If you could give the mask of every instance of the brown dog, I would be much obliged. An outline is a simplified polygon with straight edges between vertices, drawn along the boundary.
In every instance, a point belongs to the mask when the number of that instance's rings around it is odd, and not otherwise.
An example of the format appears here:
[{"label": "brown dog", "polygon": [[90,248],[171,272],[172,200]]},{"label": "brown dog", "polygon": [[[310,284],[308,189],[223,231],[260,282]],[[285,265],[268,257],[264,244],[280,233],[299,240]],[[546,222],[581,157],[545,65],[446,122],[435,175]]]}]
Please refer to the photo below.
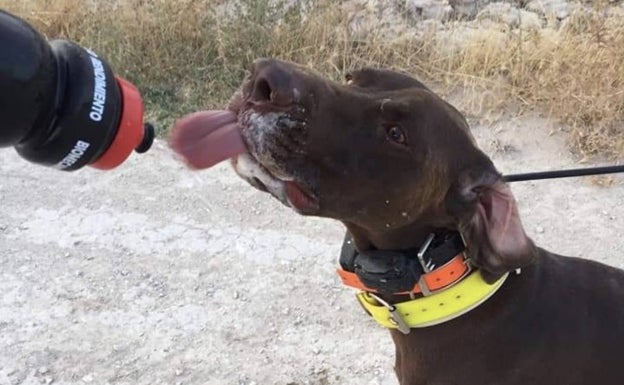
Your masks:
[{"label": "brown dog", "polygon": [[[235,170],[252,185],[271,194],[301,214],[334,218],[344,223],[358,250],[401,250],[419,248],[429,233],[438,229],[459,230],[464,237],[469,262],[491,284],[507,273],[522,267],[522,274],[511,273],[496,295],[460,317],[438,325],[411,330],[408,335],[393,329],[391,333],[396,345],[396,371],[401,384],[566,384],[624,384],[624,286],[624,272],[595,262],[559,256],[536,247],[523,230],[513,196],[488,157],[478,149],[461,114],[418,81],[397,72],[366,69],[347,75],[347,85],[333,83],[295,64],[272,60],[258,60],[231,106],[236,113],[248,151],[234,159]],[[399,296],[385,296],[386,301],[404,300]]]}]

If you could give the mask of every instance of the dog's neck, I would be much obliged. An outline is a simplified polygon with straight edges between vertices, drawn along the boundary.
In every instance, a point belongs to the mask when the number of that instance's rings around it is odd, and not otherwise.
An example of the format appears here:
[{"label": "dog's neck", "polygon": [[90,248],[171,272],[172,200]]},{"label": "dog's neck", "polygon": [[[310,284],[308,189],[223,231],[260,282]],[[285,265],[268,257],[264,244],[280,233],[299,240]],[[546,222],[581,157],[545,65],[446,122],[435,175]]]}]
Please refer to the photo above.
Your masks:
[{"label": "dog's neck", "polygon": [[360,251],[372,249],[387,250],[398,250],[419,248],[424,242],[428,235],[439,227],[428,225],[414,224],[395,229],[391,229],[381,232],[375,232],[351,223],[344,223],[347,229],[352,236],[355,243],[356,248]]}]

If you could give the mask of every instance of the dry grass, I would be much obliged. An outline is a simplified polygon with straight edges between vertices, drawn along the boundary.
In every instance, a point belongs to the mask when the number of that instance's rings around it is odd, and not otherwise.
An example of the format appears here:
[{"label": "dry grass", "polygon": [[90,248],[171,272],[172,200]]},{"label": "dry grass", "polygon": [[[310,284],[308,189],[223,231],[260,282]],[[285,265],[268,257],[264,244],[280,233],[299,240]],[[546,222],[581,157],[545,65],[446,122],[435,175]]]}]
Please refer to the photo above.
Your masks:
[{"label": "dry grass", "polygon": [[108,60],[116,71],[139,86],[147,103],[149,118],[158,121],[165,129],[180,114],[201,108],[222,106],[240,82],[251,62],[255,57],[269,56],[292,60],[311,66],[331,78],[340,79],[344,71],[363,65],[386,66],[405,70],[442,85],[476,87],[484,92],[485,97],[470,101],[479,107],[500,108],[511,103],[530,109],[541,109],[569,127],[572,146],[585,155],[599,154],[618,158],[624,154],[624,27],[620,15],[608,14],[599,3],[593,11],[574,14],[565,27],[557,30],[528,31],[501,27],[496,30],[449,33],[432,33],[425,36],[390,40],[381,36],[367,36],[366,41],[358,40],[350,31],[347,16],[328,0],[320,0],[304,19],[298,9],[292,9],[284,15],[280,6],[271,7],[268,1],[248,1],[247,12],[235,19],[229,20],[215,16],[215,9],[227,1],[207,0],[114,0],[102,1],[64,0],[0,0],[1,7],[25,17],[50,38],[66,37],[93,48]]},{"label": "dry grass", "polygon": [[[432,51],[425,56],[434,64],[429,64],[432,77],[450,83],[458,81],[462,84],[480,88],[487,98],[489,90],[496,90],[489,104],[503,104],[512,99],[529,109],[539,109],[564,123],[569,130],[573,146],[585,156],[600,154],[610,157],[621,157],[624,153],[624,59],[624,26],[621,22],[622,15],[607,15],[600,11],[590,12],[584,11],[572,15],[566,26],[558,30],[546,30],[491,32],[475,33],[467,39],[464,35],[464,45],[444,56],[439,56],[440,48],[448,44],[448,40],[435,38],[429,44]],[[501,79],[504,87],[499,89]]]}]

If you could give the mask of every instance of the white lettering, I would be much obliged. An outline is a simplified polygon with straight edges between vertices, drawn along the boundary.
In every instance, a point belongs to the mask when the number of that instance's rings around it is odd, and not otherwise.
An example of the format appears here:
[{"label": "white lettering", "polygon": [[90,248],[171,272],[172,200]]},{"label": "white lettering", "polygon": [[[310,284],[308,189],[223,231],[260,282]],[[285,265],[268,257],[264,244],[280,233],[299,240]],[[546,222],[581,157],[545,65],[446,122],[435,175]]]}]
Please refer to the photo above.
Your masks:
[{"label": "white lettering", "polygon": [[90,49],[87,48],[86,51],[92,56],[98,58],[98,56],[95,52]]},{"label": "white lettering", "polygon": [[72,149],[56,166],[56,168],[63,169],[69,168],[77,162],[84,154],[90,146],[90,143],[80,140],[78,140]]},{"label": "white lettering", "polygon": [[103,64],[92,51],[87,51],[92,55],[90,59],[92,63],[94,71],[94,92],[93,99],[89,116],[91,120],[97,122],[101,121],[104,113],[106,100],[106,76]]}]

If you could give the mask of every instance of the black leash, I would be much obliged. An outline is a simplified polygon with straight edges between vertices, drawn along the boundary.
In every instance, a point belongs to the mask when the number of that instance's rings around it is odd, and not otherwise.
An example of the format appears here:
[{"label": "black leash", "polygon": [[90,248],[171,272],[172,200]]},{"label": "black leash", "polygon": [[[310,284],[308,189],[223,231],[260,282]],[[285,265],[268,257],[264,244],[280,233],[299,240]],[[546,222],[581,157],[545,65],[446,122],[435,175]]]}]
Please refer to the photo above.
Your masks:
[{"label": "black leash", "polygon": [[624,165],[619,165],[615,166],[611,166],[587,168],[574,169],[550,171],[506,175],[502,178],[507,182],[535,180],[582,176],[593,175],[600,175],[604,174],[624,172]]}]

